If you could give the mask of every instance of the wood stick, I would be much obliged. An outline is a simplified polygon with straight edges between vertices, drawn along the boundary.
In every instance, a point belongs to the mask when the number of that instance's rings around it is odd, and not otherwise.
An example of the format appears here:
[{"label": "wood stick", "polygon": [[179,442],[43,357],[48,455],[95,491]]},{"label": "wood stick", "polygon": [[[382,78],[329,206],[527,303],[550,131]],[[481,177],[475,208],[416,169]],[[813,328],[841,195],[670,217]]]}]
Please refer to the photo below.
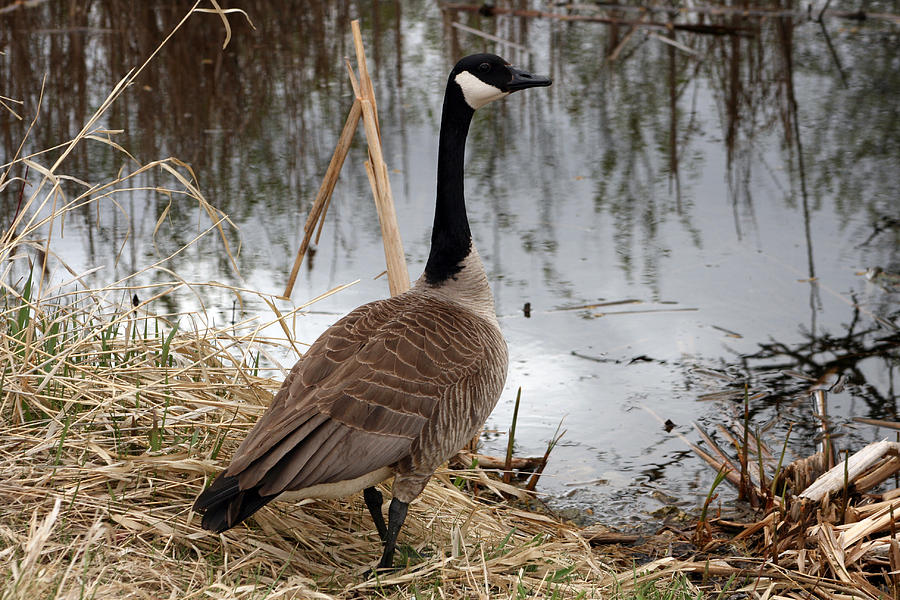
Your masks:
[{"label": "wood stick", "polygon": [[[715,16],[738,15],[744,17],[761,17],[766,18],[793,17],[805,20],[811,19],[807,10],[793,10],[777,8],[734,6],[707,6],[679,7],[675,9],[669,6],[655,5],[626,5],[607,3],[600,3],[589,7],[593,9],[644,13],[663,12],[668,14],[675,10],[680,14],[705,14]],[[824,16],[854,20],[877,19],[900,24],[900,16],[889,13],[879,13],[860,11],[824,10]]]},{"label": "wood stick", "polygon": [[[369,182],[373,192],[378,189],[378,184],[376,180],[375,175],[373,171],[372,165],[370,161],[365,161],[364,165]],[[379,278],[387,272],[383,270],[383,272],[376,276],[376,279]]]},{"label": "wood stick", "polygon": [[373,193],[378,211],[388,272],[389,288],[392,295],[403,293],[410,288],[409,278],[393,201],[387,172],[378,135],[374,107],[369,99],[361,100],[363,121],[370,152],[372,157],[371,166],[374,176],[372,180],[376,183]]},{"label": "wood stick", "polygon": [[864,492],[878,485],[887,479],[900,471],[900,457],[893,456],[871,471],[859,477],[851,483],[858,492]]},{"label": "wood stick", "polygon": [[[357,104],[360,97],[359,85],[350,63],[348,59],[345,59],[346,68],[347,68],[351,84],[356,100],[353,104]],[[319,220],[319,224],[316,233],[315,243],[318,244],[324,227],[325,217],[330,206],[332,196],[330,193],[326,199],[324,207],[322,210],[323,214]],[[357,123],[358,125],[359,116],[357,118]]]},{"label": "wood stick", "polygon": [[547,463],[552,447],[549,445],[540,463],[529,479],[525,488],[528,491],[534,491],[538,482]]},{"label": "wood stick", "polygon": [[693,49],[672,39],[660,35],[652,31],[647,33],[647,35],[661,42],[672,46],[688,54],[698,58],[701,57],[699,53]]},{"label": "wood stick", "polygon": [[379,217],[385,251],[391,295],[395,295],[410,289],[409,278],[390,187],[389,177],[380,142],[380,131],[373,85],[368,73],[359,22],[355,19],[351,24],[360,75],[358,80],[348,60],[347,67],[351,83],[356,97],[313,205],[304,228],[304,236],[293,265],[283,298],[289,298],[296,280],[300,265],[315,231],[317,243],[320,237],[335,184],[360,120],[364,121],[370,160],[365,164]]},{"label": "wood stick", "polygon": [[726,468],[726,480],[737,488],[740,488],[741,479],[738,471],[731,465],[730,461],[717,461],[714,457],[707,453],[694,443],[687,442],[688,446],[703,460],[712,467],[716,469]]},{"label": "wood stick", "polygon": [[512,457],[507,468],[507,462],[505,457],[500,457],[462,451],[457,454],[456,458],[462,463],[468,466],[476,459],[480,468],[487,469],[495,469],[502,470],[509,469],[521,471],[532,471],[538,469],[544,457]]},{"label": "wood stick", "polygon": [[452,27],[459,29],[459,30],[506,46],[517,50],[531,54],[535,52],[524,46],[499,37],[465,25],[456,21],[451,23]]},{"label": "wood stick", "polygon": [[[589,6],[593,9],[639,12],[661,12],[670,13],[674,10],[680,13],[696,13],[714,15],[739,15],[747,17],[792,17],[809,20],[809,14],[805,11],[761,7],[703,6],[673,8],[669,6],[637,5],[626,5],[605,3]],[[508,14],[512,16],[553,19],[571,21],[583,21],[631,25],[631,22],[595,15],[554,13],[536,10],[527,10],[493,7],[494,14]],[[900,15],[877,12],[833,10],[824,11],[824,16],[854,20],[878,19],[900,24]],[[476,12],[482,9],[483,4],[445,3],[441,7],[446,10],[456,10]],[[725,31],[708,30],[704,31],[698,30],[694,33],[725,33]],[[673,24],[677,30],[679,24]]]},{"label": "wood stick", "polygon": [[[734,471],[739,471],[739,466],[734,464],[730,458],[698,423],[694,422],[693,424],[695,429],[701,437],[707,444],[711,452],[713,452],[718,458],[720,464],[724,464]],[[741,451],[741,447],[737,440],[731,438],[739,454]],[[714,465],[717,469],[720,466]]]},{"label": "wood stick", "polygon": [[356,54],[357,64],[360,74],[359,78],[360,90],[362,94],[361,98],[369,100],[372,104],[378,138],[380,145],[380,126],[377,116],[377,104],[374,92],[374,88],[369,74],[358,20],[351,21],[351,26]]},{"label": "wood stick", "polygon": [[537,468],[533,473],[526,485],[525,489],[528,491],[534,491],[541,475],[548,462],[550,453],[560,440],[565,434],[567,430],[559,431],[562,425],[562,419],[554,434],[554,436],[548,444],[547,448]]},{"label": "wood stick", "polygon": [[[409,278],[391,190],[387,167],[383,155],[374,89],[368,70],[358,20],[354,20],[351,24],[360,78],[354,87],[362,108],[362,118],[366,135],[370,160],[366,167],[379,217],[387,267],[390,292],[395,295],[405,292],[410,286]],[[355,82],[351,68],[351,85]]]},{"label": "wood stick", "polygon": [[309,214],[304,230],[304,236],[293,265],[284,293],[282,298],[289,298],[296,280],[302,260],[306,252],[316,224],[319,218],[324,222],[324,215],[341,169],[350,147],[362,113],[360,102],[356,100],[352,105],[343,129],[315,200]]},{"label": "wood stick", "polygon": [[631,25],[625,34],[610,54],[608,55],[607,59],[610,63],[616,61],[619,55],[624,47],[638,29],[633,25]]},{"label": "wood stick", "polygon": [[[668,31],[673,29],[687,31],[694,33],[718,35],[753,35],[753,31],[748,27],[712,24],[671,23],[625,20],[597,15],[564,14],[533,10],[514,9],[502,7],[493,7],[492,10],[497,14],[507,14],[512,16],[572,21],[595,22],[640,27]],[[451,3],[441,5],[446,10],[460,10],[474,12],[479,11],[482,5]]]},{"label": "wood stick", "polygon": [[853,421],[870,425],[892,429],[896,430],[900,430],[900,422],[894,421],[890,421],[878,419],[874,419],[859,417],[853,417]]},{"label": "wood stick", "polygon": [[[850,457],[847,467],[849,484],[853,483],[854,479],[869,468],[891,450],[897,451],[900,447],[900,443],[882,440],[869,444]],[[844,482],[844,463],[842,462],[822,475],[802,492],[799,496],[818,502],[830,493],[842,489]]]}]

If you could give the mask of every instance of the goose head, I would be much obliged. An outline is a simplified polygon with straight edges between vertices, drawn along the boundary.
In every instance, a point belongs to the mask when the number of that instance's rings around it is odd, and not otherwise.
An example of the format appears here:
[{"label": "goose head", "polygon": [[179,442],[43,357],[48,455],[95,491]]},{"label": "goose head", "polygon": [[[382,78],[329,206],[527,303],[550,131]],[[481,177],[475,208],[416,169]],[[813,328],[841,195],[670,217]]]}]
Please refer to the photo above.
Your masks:
[{"label": "goose head", "polygon": [[492,54],[473,54],[460,60],[451,72],[449,80],[459,86],[466,104],[475,110],[493,101],[504,97],[515,91],[535,87],[549,86],[552,82],[550,78],[533,74],[515,67],[500,57]]},{"label": "goose head", "polygon": [[464,161],[466,138],[476,109],[519,90],[552,85],[549,78],[532,74],[512,66],[498,56],[491,54],[474,54],[461,59],[450,72],[443,104],[438,153],[437,193],[431,249],[422,282],[432,287],[451,285],[457,274],[477,262],[478,268],[469,268],[467,273],[484,272],[476,253],[472,253],[471,235],[466,212],[464,193]]}]

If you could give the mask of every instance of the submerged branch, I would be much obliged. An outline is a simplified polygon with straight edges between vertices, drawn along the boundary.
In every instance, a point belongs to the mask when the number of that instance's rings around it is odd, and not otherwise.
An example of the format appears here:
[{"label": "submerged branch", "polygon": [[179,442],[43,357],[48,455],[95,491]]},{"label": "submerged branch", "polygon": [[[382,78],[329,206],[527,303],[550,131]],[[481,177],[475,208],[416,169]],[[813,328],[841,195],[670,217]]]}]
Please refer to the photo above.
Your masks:
[{"label": "submerged branch", "polygon": [[[711,24],[694,24],[663,22],[652,22],[640,20],[627,20],[597,15],[569,14],[555,13],[537,10],[531,10],[513,9],[501,7],[493,7],[489,10],[494,14],[501,14],[520,17],[537,18],[571,21],[592,22],[661,30],[665,31],[674,30],[688,31],[692,33],[716,35],[756,35],[752,29],[739,26]],[[482,11],[482,5],[451,3],[446,3],[441,6],[447,10],[455,10],[473,12]]]}]

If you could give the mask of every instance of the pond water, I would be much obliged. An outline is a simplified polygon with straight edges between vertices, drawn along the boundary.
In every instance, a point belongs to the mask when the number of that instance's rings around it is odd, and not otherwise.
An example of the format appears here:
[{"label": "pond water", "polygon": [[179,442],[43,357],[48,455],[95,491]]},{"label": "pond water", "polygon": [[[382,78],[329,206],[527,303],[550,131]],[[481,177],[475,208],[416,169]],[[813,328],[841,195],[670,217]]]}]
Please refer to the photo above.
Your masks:
[{"label": "pond water", "polygon": [[[561,421],[565,432],[538,487],[557,506],[589,507],[600,520],[617,526],[646,519],[645,512],[675,502],[693,507],[703,501],[715,473],[690,452],[681,436],[697,443],[694,421],[711,431],[740,411],[746,382],[754,427],[771,426],[765,437],[778,449],[791,422],[792,455],[806,456],[814,447],[818,423],[802,377],[845,376],[847,384],[827,397],[838,446],[851,448],[892,433],[851,422],[853,416],[897,420],[899,285],[889,276],[866,278],[866,269],[900,270],[900,24],[880,17],[861,22],[828,17],[820,24],[803,16],[760,17],[679,15],[678,23],[719,24],[740,34],[717,35],[548,18],[490,17],[422,2],[305,2],[284,10],[262,1],[239,2],[256,28],[232,13],[229,45],[218,15],[194,14],[103,118],[100,127],[125,130],[114,139],[142,162],[174,156],[190,165],[206,198],[240,228],[239,278],[215,236],[208,236],[166,264],[187,281],[217,280],[278,295],[283,290],[308,212],[353,98],[342,59],[353,53],[349,21],[360,18],[377,95],[387,164],[412,279],[423,269],[430,239],[440,106],[447,72],[459,56],[486,50],[555,80],[553,86],[516,94],[477,113],[468,142],[466,191],[473,236],[488,270],[512,360],[507,386],[489,424],[481,452],[503,454],[517,388],[523,388],[515,453],[541,456]],[[127,70],[141,63],[190,8],[190,4],[122,1],[47,3],[0,13],[0,96],[17,100],[21,122],[0,106],[0,164],[10,161],[35,114],[44,76],[42,108],[24,151],[50,148],[74,136]],[[317,304],[297,321],[296,339],[310,342],[336,318],[365,301],[388,295],[378,222],[363,165],[361,130],[341,175],[315,256],[303,265],[292,298],[298,304],[356,278],[360,283]],[[202,210],[147,188],[71,216],[53,244],[75,271],[104,265],[92,278],[101,285],[154,263],[210,225]],[[119,153],[98,142],[69,157],[66,172],[91,182],[113,179],[126,164]],[[167,299],[170,311],[196,308],[199,298],[220,324],[233,319],[234,296],[207,288]],[[0,214],[6,222],[16,210],[18,185],[0,192]],[[897,2],[868,2],[867,11],[897,12]],[[458,28],[457,22],[508,41],[492,42]],[[625,10],[578,14],[640,18]],[[151,189],[162,176],[153,171],[139,180]],[[241,317],[268,310],[250,302]],[[564,11],[537,3],[515,3],[519,7]],[[666,22],[660,11],[645,20]]]}]

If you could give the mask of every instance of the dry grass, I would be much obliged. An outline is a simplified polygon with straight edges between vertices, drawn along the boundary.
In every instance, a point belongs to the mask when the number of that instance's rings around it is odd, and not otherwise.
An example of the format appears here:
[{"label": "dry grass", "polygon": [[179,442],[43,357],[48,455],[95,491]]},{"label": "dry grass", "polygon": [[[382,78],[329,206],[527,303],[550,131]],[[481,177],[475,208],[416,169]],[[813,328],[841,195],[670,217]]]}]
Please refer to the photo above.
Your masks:
[{"label": "dry grass", "polygon": [[[539,597],[555,590],[568,596],[583,590],[592,597],[603,571],[577,529],[506,504],[494,490],[513,490],[477,471],[440,473],[413,506],[403,536],[411,566],[379,582],[366,580],[364,573],[380,555],[379,541],[360,498],[278,506],[261,511],[247,524],[218,537],[202,530],[190,507],[195,497],[269,401],[278,381],[256,375],[250,353],[239,349],[273,343],[220,331],[143,334],[143,326],[152,317],[136,317],[130,309],[85,322],[91,315],[76,307],[32,303],[31,321],[21,330],[15,322],[28,302],[7,288],[0,342],[4,365],[2,416],[5,428],[0,443],[0,537],[6,570],[2,598],[67,597],[351,597],[366,589],[377,595],[397,586],[404,592],[437,584],[449,598],[476,594],[513,596],[520,585]],[[486,501],[477,500],[457,486],[465,480],[482,480]],[[121,332],[103,339],[103,332],[118,324]],[[23,334],[30,327],[33,331],[30,351]]]}]

